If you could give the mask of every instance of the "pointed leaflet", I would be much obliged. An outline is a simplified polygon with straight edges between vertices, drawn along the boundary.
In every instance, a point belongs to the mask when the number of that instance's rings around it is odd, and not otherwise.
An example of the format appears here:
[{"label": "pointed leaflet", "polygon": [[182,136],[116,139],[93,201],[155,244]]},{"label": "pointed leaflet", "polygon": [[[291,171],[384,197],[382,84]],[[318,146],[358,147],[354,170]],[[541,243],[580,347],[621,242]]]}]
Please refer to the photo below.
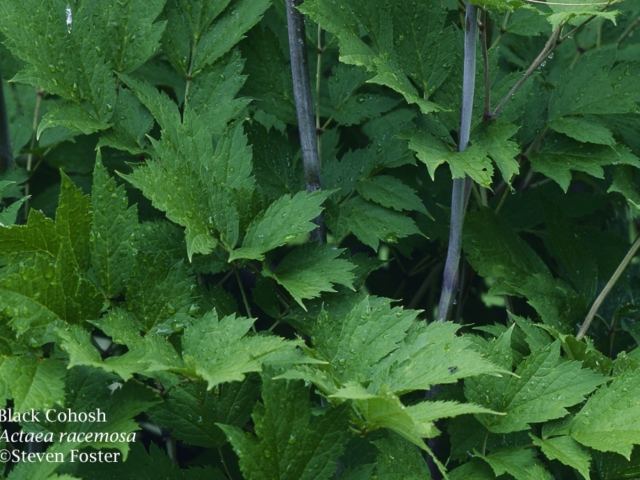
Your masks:
[{"label": "pointed leaflet", "polygon": [[36,210],[30,210],[26,225],[0,225],[0,252],[5,255],[10,254],[17,254],[24,253],[31,254],[39,252],[52,257],[56,256],[60,247],[60,239],[56,231],[54,222],[42,213]]},{"label": "pointed leaflet", "polygon": [[528,470],[540,464],[535,457],[536,453],[533,449],[522,447],[515,447],[500,449],[495,451],[486,456],[478,455],[489,464],[497,477],[506,473],[510,474],[518,480],[528,480],[530,479]]},{"label": "pointed leaflet", "polygon": [[[0,227],[13,225],[15,223],[19,209],[24,202],[28,197],[24,197],[17,200],[12,203],[12,204],[5,208],[0,209]],[[0,199],[1,199],[7,196],[4,191],[8,186],[17,183],[13,181],[4,180],[0,180]]]},{"label": "pointed leaflet", "polygon": [[378,480],[394,480],[400,477],[407,480],[412,480],[427,479],[431,478],[427,464],[419,450],[398,435],[389,432],[385,437],[371,441],[379,451],[376,461],[377,475]]},{"label": "pointed leaflet", "polygon": [[189,115],[193,114],[196,122],[206,125],[206,130],[215,135],[220,135],[225,131],[228,121],[237,118],[252,99],[245,97],[235,98],[247,79],[247,75],[240,75],[245,62],[237,48],[219,62],[208,68],[192,81],[185,109]]},{"label": "pointed leaflet", "polygon": [[269,0],[220,0],[214,1],[198,0],[185,3],[181,0],[167,0],[164,14],[168,21],[166,32],[163,38],[162,47],[170,62],[180,74],[195,77],[206,67],[221,57],[243,38],[245,33],[258,22],[270,4]]},{"label": "pointed leaflet", "polygon": [[[251,176],[251,149],[247,147],[241,123],[229,127],[222,136],[215,151],[212,146],[211,134],[191,109],[186,111],[183,124],[177,106],[164,94],[159,93],[155,88],[123,75],[123,80],[132,88],[140,100],[152,113],[162,128],[162,140],[152,140],[156,152],[157,160],[138,168],[125,178],[142,191],[157,208],[166,212],[168,218],[186,228],[187,250],[190,260],[195,253],[209,254],[218,243],[212,232],[216,227],[213,221],[213,214],[218,208],[215,202],[215,185],[230,181],[230,188],[250,194],[253,187],[253,180]],[[225,90],[230,97],[217,99],[216,105],[232,101],[235,89]]]},{"label": "pointed leaflet", "polygon": [[553,460],[558,460],[562,463],[578,470],[585,479],[589,480],[589,474],[591,458],[589,451],[582,447],[572,438],[568,436],[562,436],[544,439],[538,438],[530,434],[534,444],[539,447],[548,459]]},{"label": "pointed leaflet", "polygon": [[[67,400],[65,406],[73,412],[94,412],[98,407],[104,415],[106,421],[54,423],[44,422],[39,424],[39,431],[53,431],[63,444],[68,444],[77,449],[81,449],[90,446],[98,450],[102,448],[118,449],[123,455],[123,460],[126,459],[130,444],[124,441],[109,442],[101,434],[120,433],[127,435],[140,429],[135,417],[160,401],[157,394],[152,389],[137,383],[128,383],[112,391],[110,387],[119,378],[100,370],[84,367],[70,369],[67,380]],[[77,441],[84,438],[91,439],[87,441]],[[92,436],[86,435],[92,432],[97,435]],[[50,415],[55,416],[57,412],[53,411]],[[74,436],[81,431],[83,435]]]},{"label": "pointed leaflet", "polygon": [[264,404],[256,403],[253,414],[256,436],[247,434],[235,426],[219,425],[227,435],[239,457],[240,467],[247,480],[256,480],[268,478],[287,480],[326,480],[333,476],[337,466],[335,459],[340,457],[351,435],[348,429],[349,415],[348,403],[312,417],[308,390],[301,382],[274,380],[264,374],[262,394]]},{"label": "pointed leaflet", "polygon": [[399,238],[403,238],[413,234],[421,234],[414,221],[406,215],[382,207],[369,202],[360,197],[355,197],[328,210],[325,219],[329,228],[338,239],[343,239],[351,232],[362,242],[377,251],[381,240],[387,243],[397,243]]},{"label": "pointed leaflet", "polygon": [[[77,12],[73,16],[72,29],[67,28],[65,3],[52,0],[37,2],[32,0],[23,2],[1,2],[0,7],[0,28],[7,37],[7,44],[13,54],[25,61],[26,66],[14,79],[34,86],[73,102],[73,108],[68,104],[47,114],[38,130],[38,136],[44,128],[59,124],[65,124],[73,129],[95,131],[106,127],[113,113],[116,97],[116,83],[109,64],[109,59],[104,55],[103,46],[113,41],[102,24],[94,24],[94,17]],[[15,23],[23,28],[14,28]]]},{"label": "pointed leaflet", "polygon": [[506,373],[502,368],[485,359],[472,348],[472,343],[468,337],[457,336],[456,332],[460,327],[452,323],[434,322],[428,325],[420,323],[413,326],[393,354],[386,357],[374,367],[371,378],[373,379],[370,389],[376,390],[380,385],[388,385],[392,392],[401,394],[415,390],[425,390],[433,385],[455,383],[461,378],[487,373],[491,374]]},{"label": "pointed leaflet", "polygon": [[91,256],[94,272],[104,289],[108,298],[117,297],[122,291],[131,274],[135,261],[135,249],[133,244],[138,226],[136,205],[128,208],[128,199],[126,195],[124,186],[117,186],[116,182],[108,174],[101,161],[101,156],[99,151],[96,161],[93,177],[93,184],[91,200],[93,206],[94,216],[91,235]]},{"label": "pointed leaflet", "polygon": [[247,373],[261,371],[263,363],[296,363],[302,360],[301,352],[297,348],[299,341],[290,341],[274,336],[246,336],[254,320],[232,316],[225,317],[218,321],[217,311],[213,310],[185,328],[182,341],[182,355],[184,366],[170,359],[159,359],[153,368],[157,370],[168,370],[185,375],[202,378],[206,381],[208,390],[221,383],[244,380]]},{"label": "pointed leaflet", "polygon": [[165,395],[163,403],[158,405],[148,412],[152,421],[170,431],[174,437],[190,445],[196,445],[210,448],[220,446],[226,442],[226,436],[215,424],[220,423],[241,428],[249,421],[251,411],[260,394],[260,380],[258,375],[250,375],[242,382],[233,382],[222,385],[212,391],[207,391],[205,383],[201,383],[174,387]]},{"label": "pointed leaflet", "polygon": [[134,1],[109,0],[98,2],[85,2],[77,12],[73,12],[73,29],[79,16],[88,16],[98,26],[105,40],[99,44],[114,71],[128,73],[135,70],[147,61],[155,52],[159,46],[160,39],[165,28],[166,22],[154,22],[162,11],[166,0],[138,0]]},{"label": "pointed leaflet", "polygon": [[15,411],[24,412],[31,409],[38,410],[47,410],[56,404],[65,405],[64,381],[66,374],[65,364],[58,359],[39,359],[34,356],[23,355],[16,357],[4,357],[0,359],[0,392],[3,392],[2,405],[5,398],[12,398]]},{"label": "pointed leaflet", "polygon": [[509,433],[527,429],[529,423],[539,423],[565,416],[568,412],[566,408],[581,402],[588,393],[607,381],[607,377],[599,375],[588,369],[581,369],[582,362],[572,361],[560,362],[560,343],[556,341],[545,349],[532,353],[516,370],[517,377],[496,378],[492,388],[485,387],[486,382],[481,383],[486,389],[476,388],[481,384],[470,381],[465,386],[465,395],[469,401],[485,404],[496,411],[508,413],[506,416],[495,416],[477,415],[478,420],[490,431],[496,433]]},{"label": "pointed leaflet", "polygon": [[571,437],[582,444],[597,450],[608,452],[615,452],[629,459],[634,445],[640,444],[640,418],[638,406],[640,401],[640,370],[629,369],[613,380],[610,385],[601,387],[587,402],[571,423]]},{"label": "pointed leaflet", "polygon": [[[369,82],[387,86],[404,96],[407,103],[416,103],[424,114],[440,110],[439,106],[425,99],[412,84],[397,58],[394,49],[393,17],[395,13],[394,6],[380,0],[351,0],[336,4],[328,0],[309,0],[299,9],[307,14],[318,24],[338,38],[340,49],[340,60],[345,63],[365,67],[368,71],[377,74]],[[361,30],[368,34],[371,44],[365,43],[360,37]],[[397,39],[400,43],[400,34]]]},{"label": "pointed leaflet", "polygon": [[559,134],[552,136],[553,140],[547,140],[538,151],[530,156],[531,163],[533,170],[542,173],[557,182],[566,193],[572,178],[571,170],[580,171],[597,178],[604,178],[603,166],[623,164],[640,168],[640,161],[626,146],[617,146],[615,150],[607,145],[584,144],[562,135]]},{"label": "pointed leaflet", "polygon": [[330,362],[333,375],[341,382],[360,379],[364,381],[370,377],[370,369],[385,356],[394,351],[405,336],[405,332],[414,321],[419,312],[412,310],[404,310],[399,307],[391,307],[390,300],[377,297],[367,297],[356,305],[346,316],[332,315],[325,311],[320,314],[317,322],[313,324],[310,333],[315,350],[321,359]]},{"label": "pointed leaflet", "polygon": [[416,194],[414,190],[396,178],[386,175],[378,175],[363,180],[358,183],[356,187],[360,195],[367,200],[374,202],[386,207],[392,208],[397,211],[407,210],[412,211],[418,211],[427,215],[428,213],[422,202]]},{"label": "pointed leaflet", "polygon": [[266,211],[256,217],[249,226],[246,234],[242,243],[242,247],[231,252],[229,261],[241,258],[248,259],[263,260],[265,253],[276,248],[297,237],[314,230],[317,226],[310,221],[314,219],[321,213],[321,205],[328,196],[329,192],[315,191],[311,193],[300,192],[293,197],[287,194],[281,197],[270,205]]},{"label": "pointed leaflet", "polygon": [[147,255],[140,253],[137,257],[133,272],[127,285],[126,297],[128,308],[140,322],[146,332],[150,332],[153,328],[177,315],[186,314],[191,308],[193,301],[191,290],[192,280],[188,275],[187,269],[181,261],[169,266],[157,256]]},{"label": "pointed leaflet", "polygon": [[304,309],[302,299],[316,298],[323,292],[335,292],[332,284],[340,284],[352,289],[353,274],[351,272],[355,266],[346,260],[337,258],[344,250],[328,245],[307,244],[292,251],[281,261],[273,272],[266,267],[263,271],[263,275],[273,278],[286,289]]},{"label": "pointed leaflet", "polygon": [[84,195],[81,189],[76,189],[71,180],[61,171],[61,186],[58,206],[55,217],[56,231],[60,237],[68,240],[72,249],[78,269],[83,272],[88,269],[90,261],[90,247],[89,236],[91,228],[91,223],[92,215],[90,201],[88,196]]},{"label": "pointed leaflet", "polygon": [[548,125],[549,127],[557,132],[562,133],[580,142],[586,142],[610,146],[614,147],[616,143],[613,137],[613,133],[607,128],[593,119],[576,117],[563,117],[551,120]]},{"label": "pointed leaflet", "polygon": [[297,123],[290,66],[285,60],[283,53],[275,33],[270,28],[258,26],[250,30],[246,39],[240,45],[243,57],[247,59],[244,72],[248,77],[242,92],[254,99],[254,104],[266,112],[275,116],[286,123],[293,124]]}]

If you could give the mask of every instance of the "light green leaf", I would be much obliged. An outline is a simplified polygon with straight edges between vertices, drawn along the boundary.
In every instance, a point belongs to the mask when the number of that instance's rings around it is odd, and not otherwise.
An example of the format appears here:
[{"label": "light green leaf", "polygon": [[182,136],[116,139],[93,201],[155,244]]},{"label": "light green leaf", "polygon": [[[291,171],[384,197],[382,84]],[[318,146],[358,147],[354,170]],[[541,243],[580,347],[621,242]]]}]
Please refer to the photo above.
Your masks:
[{"label": "light green leaf", "polygon": [[611,186],[608,191],[621,193],[626,199],[634,216],[640,215],[640,176],[637,169],[626,165],[615,166],[613,172],[613,181]]},{"label": "light green leaf", "polygon": [[276,248],[297,237],[315,229],[316,225],[310,221],[321,215],[321,205],[328,196],[330,192],[315,191],[311,193],[300,192],[293,197],[287,194],[272,203],[265,212],[255,218],[248,228],[241,248],[232,251],[229,258],[230,261],[240,258],[262,260],[265,253]]},{"label": "light green leaf", "polygon": [[640,370],[633,370],[629,369],[613,380],[610,385],[601,387],[587,402],[574,419],[571,425],[571,436],[577,441],[584,445],[601,451],[618,453],[629,459],[634,445],[640,444],[640,411],[637,407],[640,393]]},{"label": "light green leaf", "polygon": [[344,100],[341,104],[337,106],[333,113],[334,119],[342,125],[349,126],[359,124],[365,120],[378,117],[382,114],[390,110],[398,104],[399,100],[393,99],[379,94],[363,93],[359,93]]},{"label": "light green leaf", "polygon": [[22,253],[33,254],[37,252],[53,257],[57,256],[60,246],[61,241],[56,231],[55,225],[53,221],[42,213],[36,210],[30,210],[26,225],[0,225],[0,251],[4,254],[17,254]]},{"label": "light green leaf", "polygon": [[386,175],[377,175],[360,181],[356,187],[360,195],[367,200],[375,202],[386,207],[392,208],[398,211],[407,210],[420,212],[429,215],[426,209],[414,190],[396,178]]},{"label": "light green leaf", "polygon": [[307,244],[292,251],[281,261],[273,272],[266,267],[263,271],[263,275],[273,278],[286,289],[304,309],[302,299],[316,298],[323,292],[335,292],[332,285],[340,284],[353,289],[352,281],[354,277],[351,271],[355,267],[347,260],[337,258],[344,250],[328,245]]},{"label": "light green leaf", "polygon": [[607,381],[607,377],[595,373],[591,370],[581,368],[581,362],[573,361],[560,362],[560,343],[556,341],[545,349],[534,352],[525,359],[516,370],[517,376],[496,378],[492,387],[487,387],[485,382],[478,383],[473,378],[465,383],[465,395],[469,401],[483,404],[495,411],[507,413],[506,416],[489,416],[481,414],[475,417],[492,433],[509,433],[527,429],[529,423],[539,423],[562,417],[568,414],[566,408],[584,401],[586,395]]},{"label": "light green leaf", "polygon": [[98,143],[97,147],[106,146],[127,151],[132,154],[137,155],[144,153],[149,143],[146,136],[152,128],[154,124],[153,118],[149,112],[133,94],[129,89],[120,89],[116,103],[112,123],[112,128],[102,134]]},{"label": "light green leaf", "polygon": [[518,127],[509,123],[494,123],[492,122],[478,132],[474,132],[473,145],[482,148],[486,153],[496,164],[506,182],[510,182],[513,177],[519,173],[519,167],[518,163],[515,159],[520,153],[520,147],[516,142],[508,140],[518,132]]},{"label": "light green leaf", "polygon": [[219,321],[215,310],[210,312],[186,328],[182,341],[184,369],[176,369],[170,362],[161,368],[190,374],[204,379],[208,385],[208,390],[221,383],[244,380],[247,373],[262,371],[262,364],[297,363],[302,359],[301,352],[297,348],[299,341],[289,341],[277,336],[245,336],[255,320],[228,316]]},{"label": "light green leaf", "polygon": [[308,391],[301,382],[273,380],[268,376],[263,376],[263,403],[256,403],[253,414],[256,435],[247,435],[238,427],[227,425],[218,425],[226,434],[238,454],[240,466],[247,480],[256,480],[268,478],[276,478],[284,480],[306,480],[327,479],[333,475],[337,467],[335,459],[340,457],[350,436],[348,429],[349,409],[347,404],[312,417]]},{"label": "light green leaf", "polygon": [[370,369],[383,358],[395,350],[406,334],[407,329],[414,321],[419,312],[414,310],[404,310],[399,307],[392,308],[388,299],[373,297],[368,297],[357,303],[346,316],[330,314],[324,310],[309,332],[315,343],[314,348],[320,358],[329,362],[332,370],[337,379],[343,382],[353,379],[370,379]]},{"label": "light green leaf", "polygon": [[130,278],[135,262],[135,248],[133,243],[138,226],[136,205],[128,208],[128,200],[124,186],[118,186],[113,178],[111,178],[102,163],[100,151],[98,153],[94,171],[91,201],[93,208],[94,216],[90,241],[92,266],[96,276],[105,290],[107,297],[112,298],[116,297],[123,291],[126,281]]},{"label": "light green leaf", "polygon": [[[449,322],[434,322],[428,325],[419,322],[409,331],[405,339],[394,352],[393,356],[388,356],[376,365],[372,374],[373,381],[370,387],[374,391],[381,385],[387,384],[393,392],[401,394],[415,390],[426,390],[433,385],[455,383],[460,379],[485,373],[492,374],[509,373],[487,360],[472,348],[471,340],[467,337],[457,336],[456,332],[461,327]],[[423,366],[428,365],[428,370]]]},{"label": "light green leaf", "polygon": [[529,434],[533,441],[534,445],[540,447],[542,451],[549,460],[558,460],[564,464],[576,469],[587,480],[591,479],[589,474],[590,468],[591,456],[589,452],[578,444],[574,439],[568,436],[562,436],[544,439],[544,440]]},{"label": "light green leaf", "polygon": [[495,480],[496,476],[494,475],[493,471],[489,465],[479,459],[473,459],[469,462],[465,463],[449,472],[449,480]]}]

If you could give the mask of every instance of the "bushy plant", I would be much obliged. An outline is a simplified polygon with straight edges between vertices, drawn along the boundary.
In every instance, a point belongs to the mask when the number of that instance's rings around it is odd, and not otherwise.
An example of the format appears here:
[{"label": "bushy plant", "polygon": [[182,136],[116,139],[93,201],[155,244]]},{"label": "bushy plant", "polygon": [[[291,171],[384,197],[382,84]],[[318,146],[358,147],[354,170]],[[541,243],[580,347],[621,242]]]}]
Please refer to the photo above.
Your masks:
[{"label": "bushy plant", "polygon": [[[450,0],[88,0],[3,0],[0,4],[0,60],[3,94],[0,98],[0,406],[18,416],[1,418],[0,456],[8,479],[133,478],[298,479],[461,479],[634,478],[640,474],[640,328],[636,227],[640,203],[640,42],[634,34],[640,22],[638,2],[479,0],[466,6]],[[105,421],[74,421],[69,415],[99,411]],[[89,460],[110,452],[118,461]]]}]

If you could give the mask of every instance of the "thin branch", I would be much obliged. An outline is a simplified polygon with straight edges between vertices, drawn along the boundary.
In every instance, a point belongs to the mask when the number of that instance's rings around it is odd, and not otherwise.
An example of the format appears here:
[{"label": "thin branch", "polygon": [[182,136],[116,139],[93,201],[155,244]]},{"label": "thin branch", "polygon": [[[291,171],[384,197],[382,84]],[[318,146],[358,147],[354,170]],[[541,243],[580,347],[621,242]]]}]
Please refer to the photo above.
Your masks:
[{"label": "thin branch", "polygon": [[[309,77],[304,16],[295,8],[302,4],[302,0],[286,0],[289,44],[294,92],[305,176],[307,193],[321,189],[321,175],[313,103]],[[326,242],[326,234],[321,213],[314,221],[318,226],[311,234],[311,239],[321,244]]]},{"label": "thin branch", "polygon": [[9,125],[7,110],[4,93],[4,90],[2,80],[2,73],[0,69],[0,173],[3,173],[7,170],[14,167],[14,162]]},{"label": "thin branch", "polygon": [[317,51],[316,74],[316,86],[315,84],[316,102],[315,108],[316,114],[316,134],[318,146],[318,154],[319,162],[322,157],[322,138],[317,136],[321,132],[320,113],[320,93],[321,81],[322,63],[323,49],[321,41],[322,41],[322,29],[320,25],[317,26]]},{"label": "thin branch", "polygon": [[[449,316],[458,287],[459,277],[460,256],[462,243],[462,231],[471,184],[471,179],[467,177],[462,179],[454,179],[453,184],[449,244],[444,270],[442,291],[438,307],[437,321],[445,321]],[[472,116],[475,81],[477,22],[477,7],[467,2],[465,21],[465,38],[464,57],[462,102],[458,151],[462,152],[467,148],[469,141]]]},{"label": "thin branch", "polygon": [[600,306],[603,302],[608,294],[633,258],[640,247],[640,236],[638,236],[634,243],[617,268],[610,279],[605,286],[594,302],[583,323],[576,337],[577,340],[582,339],[588,330]]},{"label": "thin branch", "polygon": [[543,49],[529,67],[524,74],[505,96],[491,114],[491,118],[496,117],[515,93],[542,63],[554,49],[556,45],[556,42],[564,24],[560,24],[552,33],[545,45]]},{"label": "thin branch", "polygon": [[482,22],[480,28],[480,34],[484,67],[484,94],[485,106],[483,118],[487,121],[490,117],[491,108],[490,110],[491,98],[490,94],[491,84],[490,69],[489,65],[488,52],[487,24],[488,18],[488,11],[482,11]]},{"label": "thin branch", "polygon": [[619,46],[640,24],[640,16],[638,16],[625,30],[622,34],[618,39],[616,43]]}]

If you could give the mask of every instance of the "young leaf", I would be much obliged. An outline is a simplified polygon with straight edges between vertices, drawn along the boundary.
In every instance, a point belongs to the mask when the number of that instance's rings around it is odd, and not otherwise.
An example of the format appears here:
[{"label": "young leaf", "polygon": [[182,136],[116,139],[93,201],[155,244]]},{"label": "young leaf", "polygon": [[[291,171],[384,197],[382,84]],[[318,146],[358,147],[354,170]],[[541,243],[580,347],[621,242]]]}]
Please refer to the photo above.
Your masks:
[{"label": "young leaf", "polygon": [[256,436],[246,434],[236,426],[218,425],[227,435],[238,455],[240,466],[247,480],[255,480],[267,478],[277,478],[285,480],[325,480],[332,477],[337,467],[335,460],[341,455],[350,436],[348,428],[349,414],[348,403],[330,410],[318,416],[312,417],[308,391],[301,382],[274,380],[267,375],[263,377],[263,395],[264,404],[258,402],[254,408],[253,418],[255,425]]},{"label": "young leaf", "polygon": [[310,222],[320,214],[322,202],[328,197],[329,193],[322,191],[315,191],[311,193],[300,192],[293,197],[287,194],[272,203],[265,212],[255,218],[248,228],[240,249],[233,250],[230,254],[229,261],[241,258],[248,259],[263,260],[265,253],[276,248],[301,235],[309,232],[316,228],[315,224]]},{"label": "young leaf", "polygon": [[323,292],[335,292],[332,285],[340,284],[352,289],[353,275],[350,271],[355,267],[349,261],[337,258],[344,250],[326,244],[322,245],[308,244],[292,251],[281,261],[272,273],[267,267],[263,271],[263,275],[273,278],[286,289],[304,309],[302,299],[316,298]]},{"label": "young leaf", "polygon": [[98,153],[93,176],[94,180],[91,199],[94,215],[90,241],[91,251],[91,262],[96,276],[105,290],[107,297],[112,298],[116,297],[125,289],[125,284],[131,275],[135,261],[135,248],[133,244],[138,226],[136,205],[128,208],[128,199],[125,192],[124,186],[117,186],[115,180],[110,178],[102,163],[101,154]]}]

